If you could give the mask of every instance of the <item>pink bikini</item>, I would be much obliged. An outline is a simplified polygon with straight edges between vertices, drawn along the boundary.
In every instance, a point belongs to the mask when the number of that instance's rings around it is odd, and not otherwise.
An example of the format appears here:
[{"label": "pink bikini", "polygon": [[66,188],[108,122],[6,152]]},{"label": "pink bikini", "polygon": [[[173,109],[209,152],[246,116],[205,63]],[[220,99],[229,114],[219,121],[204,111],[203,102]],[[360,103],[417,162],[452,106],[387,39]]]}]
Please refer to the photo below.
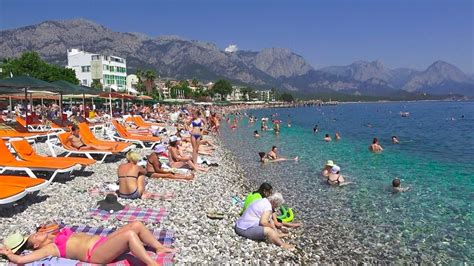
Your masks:
[{"label": "pink bikini", "polygon": [[[65,229],[60,230],[58,234],[56,235],[54,239],[54,243],[58,249],[60,254],[60,257],[66,258],[66,246],[69,239],[73,233],[74,232],[67,228],[63,228]],[[90,263],[90,260],[93,254],[94,250],[107,240],[107,238],[105,237],[100,237],[100,238],[91,248],[87,250],[86,258],[87,256],[86,262]]]}]

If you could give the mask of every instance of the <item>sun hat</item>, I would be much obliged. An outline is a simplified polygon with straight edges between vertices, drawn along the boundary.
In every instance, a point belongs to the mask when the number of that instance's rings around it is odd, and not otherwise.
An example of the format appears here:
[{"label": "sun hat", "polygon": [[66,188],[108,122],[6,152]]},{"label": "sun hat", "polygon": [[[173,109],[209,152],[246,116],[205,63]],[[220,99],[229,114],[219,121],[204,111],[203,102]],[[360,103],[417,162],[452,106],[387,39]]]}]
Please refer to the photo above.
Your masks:
[{"label": "sun hat", "polygon": [[332,165],[331,172],[332,174],[336,174],[340,171],[340,167],[336,165],[334,165],[333,167]]},{"label": "sun hat", "polygon": [[335,165],[333,161],[332,160],[328,160],[326,163],[326,167],[327,166],[333,167]]},{"label": "sun hat", "polygon": [[99,209],[107,211],[119,211],[125,208],[124,207],[124,206],[117,201],[117,196],[114,194],[107,194],[104,200],[98,201],[97,204]]},{"label": "sun hat", "polygon": [[17,232],[12,234],[11,234],[6,237],[3,242],[4,246],[5,246],[10,249],[13,253],[15,253],[26,244],[27,240],[27,237],[25,237],[19,233]]},{"label": "sun hat", "polygon": [[155,145],[154,152],[157,153],[162,153],[166,151],[166,149],[164,145],[160,144],[156,146]]},{"label": "sun hat", "polygon": [[174,135],[169,138],[169,142],[176,142],[178,140],[177,136]]}]

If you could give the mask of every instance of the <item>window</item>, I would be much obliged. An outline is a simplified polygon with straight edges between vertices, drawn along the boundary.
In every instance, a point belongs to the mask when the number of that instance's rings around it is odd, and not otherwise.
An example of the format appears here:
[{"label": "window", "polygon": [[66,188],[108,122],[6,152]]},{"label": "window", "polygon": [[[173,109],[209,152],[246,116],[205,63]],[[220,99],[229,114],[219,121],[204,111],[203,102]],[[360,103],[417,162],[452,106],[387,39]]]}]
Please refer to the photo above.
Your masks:
[{"label": "window", "polygon": [[88,84],[87,79],[83,79],[85,80],[82,80],[82,85],[88,86]]}]

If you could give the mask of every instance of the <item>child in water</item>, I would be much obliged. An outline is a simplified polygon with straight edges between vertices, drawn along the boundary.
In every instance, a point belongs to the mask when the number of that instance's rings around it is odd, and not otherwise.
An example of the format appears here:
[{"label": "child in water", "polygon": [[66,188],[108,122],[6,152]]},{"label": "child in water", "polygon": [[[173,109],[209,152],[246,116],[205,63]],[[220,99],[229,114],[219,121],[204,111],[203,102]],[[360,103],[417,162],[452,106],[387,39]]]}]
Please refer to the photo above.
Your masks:
[{"label": "child in water", "polygon": [[409,187],[403,188],[401,186],[401,180],[397,178],[395,178],[392,182],[392,191],[393,193],[402,192],[409,190]]}]

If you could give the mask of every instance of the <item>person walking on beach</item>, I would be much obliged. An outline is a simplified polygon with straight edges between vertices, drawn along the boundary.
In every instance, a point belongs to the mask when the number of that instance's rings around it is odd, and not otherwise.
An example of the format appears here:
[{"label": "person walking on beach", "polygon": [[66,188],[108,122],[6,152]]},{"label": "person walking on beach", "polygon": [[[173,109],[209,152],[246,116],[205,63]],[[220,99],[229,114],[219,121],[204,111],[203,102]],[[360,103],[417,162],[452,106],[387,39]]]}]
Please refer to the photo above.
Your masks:
[{"label": "person walking on beach", "polygon": [[279,233],[276,227],[272,221],[273,210],[281,206],[284,202],[283,196],[279,193],[275,193],[266,198],[263,198],[254,202],[246,209],[241,217],[237,221],[234,228],[237,234],[248,239],[257,240],[267,240],[272,243],[285,249],[293,251],[296,246],[284,243],[281,238],[286,234]]},{"label": "person walking on beach", "polygon": [[202,130],[205,125],[204,126],[204,121],[201,117],[201,113],[200,111],[196,111],[194,116],[192,119],[190,127],[191,127],[191,142],[193,150],[192,155],[192,160],[194,164],[197,164],[197,160],[199,149],[202,134]]},{"label": "person walking on beach", "polygon": [[371,152],[378,153],[383,151],[383,149],[381,145],[379,143],[377,138],[373,138],[373,142],[372,143],[369,147],[369,149]]}]

